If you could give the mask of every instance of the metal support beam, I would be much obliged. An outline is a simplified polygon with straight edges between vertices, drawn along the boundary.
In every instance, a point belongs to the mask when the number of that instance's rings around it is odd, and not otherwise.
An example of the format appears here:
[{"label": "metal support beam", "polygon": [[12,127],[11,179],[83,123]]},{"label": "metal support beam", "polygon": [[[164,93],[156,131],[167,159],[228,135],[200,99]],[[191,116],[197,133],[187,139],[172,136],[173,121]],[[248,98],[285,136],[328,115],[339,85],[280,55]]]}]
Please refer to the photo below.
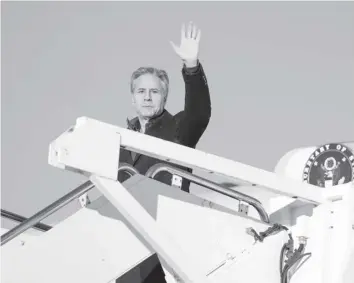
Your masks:
[{"label": "metal support beam", "polygon": [[156,252],[166,263],[172,270],[174,276],[179,280],[186,283],[206,283],[211,281],[198,270],[198,266],[196,262],[190,262],[187,255],[182,251],[183,247],[180,247],[175,244],[173,238],[168,235],[156,222],[148,212],[144,208],[128,191],[121,183],[108,179],[93,175],[90,179],[102,193],[118,210],[151,246]]},{"label": "metal support beam", "polygon": [[[168,162],[194,169],[200,169],[208,172],[258,185],[262,189],[267,190],[280,195],[297,198],[309,202],[316,204],[320,204],[325,202],[322,188],[307,184],[261,169],[228,159],[151,136],[136,132],[86,117],[81,117],[76,120],[76,125],[62,135],[51,144],[49,163],[57,167],[70,169],[71,167],[103,177],[114,179],[115,162],[119,157],[119,147]],[[78,144],[84,144],[86,147],[77,147]],[[96,156],[105,156],[98,160]]]}]

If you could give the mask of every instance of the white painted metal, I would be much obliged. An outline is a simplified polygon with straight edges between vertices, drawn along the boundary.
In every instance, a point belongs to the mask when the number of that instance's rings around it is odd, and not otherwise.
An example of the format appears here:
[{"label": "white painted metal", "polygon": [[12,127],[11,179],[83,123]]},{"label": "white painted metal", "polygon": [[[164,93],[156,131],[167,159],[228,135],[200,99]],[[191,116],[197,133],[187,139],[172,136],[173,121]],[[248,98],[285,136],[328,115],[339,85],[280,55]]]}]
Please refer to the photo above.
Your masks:
[{"label": "white painted metal", "polygon": [[95,176],[92,176],[90,179],[102,193],[118,210],[129,222],[144,238],[168,265],[175,272],[175,276],[179,276],[184,282],[189,283],[195,282],[196,283],[208,282],[206,276],[201,273],[196,262],[192,262],[185,252],[183,246],[177,246],[172,237],[165,232],[163,228],[160,227],[141,205],[127,190],[122,184],[108,179]]},{"label": "white painted metal", "polygon": [[240,201],[239,204],[239,212],[243,213],[247,215],[248,215],[249,205],[247,203]]},{"label": "white painted metal", "polygon": [[[66,132],[61,135],[50,147],[50,153],[49,164],[62,168],[80,170],[111,179],[116,180],[117,165],[114,163],[119,157],[119,145],[136,152],[196,169],[201,169],[210,172],[260,185],[264,189],[269,190],[278,194],[291,197],[295,196],[301,199],[318,203],[324,202],[322,195],[322,190],[318,187],[306,184],[260,169],[221,157],[183,146],[177,144],[122,128],[96,120],[85,117],[78,118],[75,126],[71,128],[70,133]],[[86,144],[82,148],[78,144]]]},{"label": "white painted metal", "polygon": [[91,202],[89,198],[88,193],[86,193],[84,194],[79,197],[79,202],[81,207],[86,207]]},{"label": "white painted metal", "polygon": [[[303,171],[305,167],[306,163],[311,155],[320,145],[316,146],[312,146],[294,149],[285,154],[278,162],[275,167],[275,172],[280,175],[282,175],[295,180],[302,180]],[[341,143],[351,149],[354,153],[354,140],[353,142],[349,142]]]},{"label": "white painted metal", "polygon": [[[105,197],[101,197],[65,220],[57,224],[49,231],[28,241],[22,246],[10,246],[15,240],[1,247],[2,262],[2,282],[7,283],[25,282],[32,283],[42,283],[83,282],[88,283],[109,282],[121,276],[126,272],[153,254],[154,250],[143,238],[140,233],[133,229],[113,205]],[[254,249],[252,237],[245,232],[247,227],[253,227],[258,231],[264,231],[268,226],[255,219],[245,216],[238,213],[182,191],[141,176],[135,176],[123,183],[132,195],[156,221],[159,228],[169,235],[173,242],[185,252],[192,263],[200,268],[202,275],[206,276],[212,270],[224,262],[229,254],[237,257],[229,260],[230,266],[240,265],[244,261],[257,261],[259,257],[264,259],[268,257],[267,265],[259,267],[258,272],[264,276],[268,275],[270,280],[277,280],[279,270],[275,268],[278,264],[279,245],[283,243],[282,239],[273,240],[259,245],[261,250]],[[228,266],[224,266],[212,274],[214,278],[223,278],[223,274],[227,274]],[[175,282],[168,267],[166,268],[168,283]],[[230,282],[225,279],[213,281],[210,274],[211,282]],[[22,271],[14,273],[14,267]],[[270,271],[270,266],[275,266]],[[173,252],[168,255],[174,256]],[[280,233],[279,237],[284,238]]]},{"label": "white painted metal", "polygon": [[280,282],[279,269],[279,252],[284,242],[284,234],[278,234],[267,239],[264,243],[253,245],[245,245],[240,255],[234,259],[231,257],[224,266],[210,276],[213,282],[238,283],[256,283],[260,282],[269,283],[276,283]]},{"label": "white painted metal", "polygon": [[[308,241],[307,250],[312,252],[312,256],[291,279],[291,283],[311,282],[332,283],[353,282],[354,278],[353,266],[354,260],[354,200],[353,196],[354,190],[353,182],[342,185],[338,185],[333,187],[323,188],[323,197],[328,200],[322,205],[314,207],[300,201],[295,201],[290,198],[281,196],[270,199],[270,220],[275,221],[292,226],[292,229],[295,234],[305,234],[309,237]],[[318,147],[314,146],[305,148],[295,149],[284,155],[279,161],[275,169],[277,174],[300,181],[302,181],[303,171],[307,161],[311,155]],[[354,142],[348,142],[343,144],[354,151]],[[301,215],[307,215],[307,225],[300,221],[301,217],[306,217]]]},{"label": "white painted metal", "polygon": [[[354,278],[353,266],[354,258],[354,183],[349,183],[342,185],[338,185],[333,187],[323,188],[323,196],[327,199],[326,203],[317,207],[312,207],[307,204],[285,197],[277,197],[270,200],[270,206],[272,210],[271,220],[290,225],[295,233],[307,234],[309,238],[307,248],[312,252],[312,256],[308,261],[294,276],[291,280],[291,283],[311,282],[332,283],[353,282]],[[303,171],[307,161],[311,155],[318,147],[313,145],[312,147],[294,149],[283,156],[279,161],[275,169],[276,173],[302,182]],[[354,151],[354,142],[348,142],[342,144]],[[301,222],[299,215],[307,215],[307,225]]]},{"label": "white painted metal", "polygon": [[[345,283],[344,279],[350,263],[354,261],[353,252],[354,231],[353,227],[354,221],[354,188],[352,183],[338,186],[341,193],[342,200],[330,201],[317,207],[310,208],[303,203],[294,204],[280,210],[280,214],[283,218],[276,219],[281,223],[288,224],[291,228],[294,236],[304,236],[308,237],[306,251],[312,253],[311,257],[291,279],[291,283],[311,282],[326,283]],[[284,214],[282,210],[286,210]]]},{"label": "white painted metal", "polygon": [[182,179],[181,177],[176,175],[172,175],[172,181],[171,185],[176,187],[181,188],[182,186]]},{"label": "white painted metal", "polygon": [[[279,176],[285,177],[300,182],[302,182],[303,171],[308,160],[315,150],[321,146],[319,145],[317,146],[313,146],[305,147],[294,149],[286,153],[278,162],[275,167],[275,173]],[[271,197],[268,204],[265,204],[267,207],[270,214],[276,211],[279,211],[280,208],[285,207],[291,204],[298,203],[298,201],[288,197],[280,195],[281,196]],[[334,192],[340,194],[341,188],[337,186],[334,191],[333,188],[319,188],[322,190],[322,194],[325,199],[328,199],[328,196]],[[344,142],[340,144],[345,146],[354,152],[354,142]]]},{"label": "white painted metal", "polygon": [[55,141],[50,144],[48,160],[49,164],[62,169],[71,170],[88,176],[93,173],[98,176],[103,176],[110,179],[117,180],[119,162],[120,134],[111,127],[103,127],[98,123],[91,123],[90,119],[78,118],[75,127],[70,128],[58,137]]},{"label": "white painted metal", "polygon": [[133,268],[137,270],[135,282],[140,283],[142,262],[157,252],[163,265],[168,283],[177,283],[175,275],[187,282],[255,283],[260,282],[271,283],[280,281],[279,269],[280,249],[287,238],[285,233],[271,236],[262,243],[255,243],[253,237],[246,233],[246,228],[252,227],[257,231],[265,231],[270,226],[252,217],[235,211],[240,202],[235,202],[235,208],[228,208],[214,202],[184,192],[178,189],[179,180],[175,180],[175,186],[170,187],[137,174],[122,184],[116,181],[119,161],[119,150],[121,146],[131,150],[167,161],[257,185],[253,190],[262,189],[280,195],[267,203],[268,212],[272,213],[271,220],[289,226],[297,244],[306,237],[306,252],[311,252],[312,256],[291,278],[291,283],[353,283],[354,243],[354,184],[347,184],[329,188],[322,188],[302,183],[300,173],[314,148],[299,149],[289,153],[279,162],[275,173],[269,172],[200,151],[124,129],[86,117],[80,117],[72,128],[64,133],[50,145],[48,164],[88,176],[104,196],[94,201],[47,232],[35,237],[29,237],[24,244],[15,240],[1,247],[2,259],[2,283],[30,282],[42,283],[47,282],[56,283],[69,282],[100,283],[112,282]]},{"label": "white painted metal", "polygon": [[[129,270],[132,266],[132,262],[140,262],[150,254],[148,250],[121,221],[108,217],[104,217],[99,213],[112,212],[112,207],[107,205],[107,200],[99,199],[90,205],[91,209],[84,208],[70,217],[56,225],[53,229],[29,241],[25,245],[18,247],[12,247],[11,244],[14,240],[1,247],[2,265],[2,282],[7,283],[25,282],[33,283],[85,282],[89,283],[100,282],[108,282],[121,275],[123,271]],[[135,250],[132,250],[132,243]]]}]

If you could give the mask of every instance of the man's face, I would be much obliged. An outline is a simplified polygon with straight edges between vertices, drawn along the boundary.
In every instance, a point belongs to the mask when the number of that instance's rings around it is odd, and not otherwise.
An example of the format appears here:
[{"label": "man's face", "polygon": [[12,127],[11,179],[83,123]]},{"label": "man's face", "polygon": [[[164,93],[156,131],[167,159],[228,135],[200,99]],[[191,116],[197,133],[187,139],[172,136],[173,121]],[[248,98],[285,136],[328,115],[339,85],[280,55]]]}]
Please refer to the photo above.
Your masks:
[{"label": "man's face", "polygon": [[163,86],[159,78],[151,74],[144,74],[135,80],[133,84],[134,88],[132,100],[135,108],[139,116],[148,119],[152,118],[162,113],[166,102],[166,97]]}]

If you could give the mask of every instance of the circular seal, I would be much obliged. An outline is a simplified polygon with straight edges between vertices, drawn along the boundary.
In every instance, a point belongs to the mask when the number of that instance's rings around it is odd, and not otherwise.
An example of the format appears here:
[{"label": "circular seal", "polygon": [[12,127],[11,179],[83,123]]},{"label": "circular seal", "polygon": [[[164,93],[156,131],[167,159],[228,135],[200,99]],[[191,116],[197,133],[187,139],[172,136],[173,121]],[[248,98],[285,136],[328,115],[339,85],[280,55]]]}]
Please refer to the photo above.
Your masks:
[{"label": "circular seal", "polygon": [[354,181],[354,156],[350,149],[344,145],[340,144],[333,143],[329,144],[326,144],[316,149],[309,158],[305,166],[303,173],[303,181],[304,181],[310,184],[322,187],[330,187]]}]

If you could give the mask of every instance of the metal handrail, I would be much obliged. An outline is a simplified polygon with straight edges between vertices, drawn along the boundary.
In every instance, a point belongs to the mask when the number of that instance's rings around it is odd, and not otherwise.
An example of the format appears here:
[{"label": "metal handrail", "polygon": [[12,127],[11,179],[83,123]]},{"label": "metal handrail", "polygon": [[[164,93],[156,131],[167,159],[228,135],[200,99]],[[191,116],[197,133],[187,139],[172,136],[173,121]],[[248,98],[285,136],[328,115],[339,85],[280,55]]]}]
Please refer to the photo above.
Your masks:
[{"label": "metal handrail", "polygon": [[1,245],[5,244],[9,241],[13,239],[27,230],[31,228],[39,222],[46,218],[61,208],[80,196],[93,188],[94,186],[91,181],[87,181],[78,187],[64,196],[43,209],[29,218],[25,221],[20,224],[7,232],[1,236]]},{"label": "metal handrail", "polygon": [[252,197],[221,185],[201,177],[185,171],[170,166],[165,164],[159,163],[149,168],[149,169],[144,176],[151,178],[155,178],[156,175],[161,172],[168,172],[177,175],[190,181],[194,183],[209,189],[230,197],[247,203],[251,206],[255,208],[259,214],[262,221],[268,223],[270,222],[269,217],[267,213],[263,207],[260,201]]},{"label": "metal handrail", "polygon": [[[15,213],[2,209],[1,210],[1,217],[3,217],[13,221],[21,223],[27,220],[28,218],[25,217]],[[53,227],[51,226],[40,222],[33,226],[33,228],[43,232],[45,232],[51,229]]]},{"label": "metal handrail", "polygon": [[[49,216],[72,201],[76,199],[93,188],[94,184],[90,181],[86,181],[86,182],[82,184],[67,194],[35,214],[31,217],[24,221],[20,224],[12,229],[1,235],[1,246],[13,239],[27,230],[33,227],[41,221]],[[122,163],[117,171],[125,171],[132,176],[139,172],[135,168],[128,164]]]},{"label": "metal handrail", "polygon": [[120,163],[119,167],[118,172],[120,171],[124,171],[129,174],[130,174],[131,177],[136,174],[139,174],[139,171],[131,165],[127,163]]}]

